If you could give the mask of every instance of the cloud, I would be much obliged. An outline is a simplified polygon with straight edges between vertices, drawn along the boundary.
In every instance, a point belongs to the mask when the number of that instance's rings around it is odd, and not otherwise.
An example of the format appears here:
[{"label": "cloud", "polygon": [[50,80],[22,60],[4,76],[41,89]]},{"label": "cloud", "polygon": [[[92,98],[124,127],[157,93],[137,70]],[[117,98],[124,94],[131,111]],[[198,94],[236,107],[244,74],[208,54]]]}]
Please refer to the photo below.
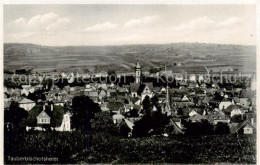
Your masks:
[{"label": "cloud", "polygon": [[190,33],[196,30],[200,30],[200,31],[204,30],[209,29],[213,26],[214,26],[215,22],[211,19],[207,17],[201,17],[190,21],[191,22],[181,24],[178,26],[170,28],[170,30],[174,30],[179,32]]},{"label": "cloud", "polygon": [[118,25],[110,22],[104,22],[106,23],[96,24],[96,25],[85,28],[85,31],[88,32],[98,32],[110,30],[114,29],[118,27]]},{"label": "cloud", "polygon": [[28,26],[31,27],[38,27],[43,25],[47,25],[54,22],[58,19],[60,18],[57,14],[50,12],[52,13],[48,13],[41,15],[37,15],[31,18],[28,22]]},{"label": "cloud", "polygon": [[65,18],[59,18],[59,19],[49,24],[46,28],[46,30],[51,31],[59,30],[62,29],[66,29],[70,27],[69,25],[71,21],[69,20],[71,19]]},{"label": "cloud", "polygon": [[159,18],[159,16],[155,15],[153,16],[149,16],[143,17],[139,19],[132,19],[126,22],[125,22],[123,26],[127,28],[139,27],[142,26],[150,24],[156,22]]},{"label": "cloud", "polygon": [[180,25],[169,28],[168,30],[172,30],[178,32],[186,34],[189,33],[208,33],[212,32],[225,30],[227,28],[235,28],[238,23],[242,21],[239,18],[235,17],[231,17],[226,19],[227,20],[220,21],[216,21],[210,18],[205,16],[206,17],[202,17],[191,20],[189,22],[181,24]]},{"label": "cloud", "polygon": [[18,24],[26,24],[26,19],[24,17],[20,17],[22,18],[19,18],[13,21],[13,23]]},{"label": "cloud", "polygon": [[22,17],[10,22],[10,24],[9,24],[13,30],[18,30],[21,32],[26,30],[27,31],[39,31],[41,32],[54,30],[61,29],[65,29],[66,26],[66,29],[71,22],[70,19],[65,17],[61,17],[55,13],[52,12],[44,14],[34,16],[28,19]]},{"label": "cloud", "polygon": [[228,18],[228,19],[218,23],[217,26],[220,27],[224,27],[222,28],[226,27],[230,27],[239,23],[241,23],[241,19],[237,17],[232,17]]}]

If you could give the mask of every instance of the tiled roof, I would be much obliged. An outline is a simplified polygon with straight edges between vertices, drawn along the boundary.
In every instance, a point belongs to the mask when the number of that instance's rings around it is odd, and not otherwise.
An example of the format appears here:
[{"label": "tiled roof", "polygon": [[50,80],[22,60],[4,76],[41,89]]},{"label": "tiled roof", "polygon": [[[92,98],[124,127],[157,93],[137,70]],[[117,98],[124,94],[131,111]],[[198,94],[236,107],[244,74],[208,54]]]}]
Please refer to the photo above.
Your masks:
[{"label": "tiled roof", "polygon": [[236,133],[247,124],[252,127],[255,128],[249,121],[246,120],[240,123],[230,123],[229,125],[230,131],[232,134]]},{"label": "tiled roof", "polygon": [[22,104],[36,103],[34,101],[26,98],[23,98],[22,100],[17,103]]},{"label": "tiled roof", "polygon": [[[56,127],[60,126],[62,123],[64,112],[64,108],[62,106],[58,105],[53,105],[53,111],[51,111],[51,106],[47,105],[45,107],[45,111],[51,119],[51,126]],[[37,126],[37,121],[36,117],[43,111],[43,105],[35,105],[29,112],[29,114],[26,122],[28,126]]]}]

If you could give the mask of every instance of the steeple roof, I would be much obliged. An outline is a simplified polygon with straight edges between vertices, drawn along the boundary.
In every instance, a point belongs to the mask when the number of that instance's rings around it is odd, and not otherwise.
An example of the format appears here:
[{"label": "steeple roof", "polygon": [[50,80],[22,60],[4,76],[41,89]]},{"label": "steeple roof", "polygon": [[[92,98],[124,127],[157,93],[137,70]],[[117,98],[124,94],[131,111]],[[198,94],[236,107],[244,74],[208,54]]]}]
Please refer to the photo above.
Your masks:
[{"label": "steeple roof", "polygon": [[140,63],[139,65],[139,61],[137,61],[136,68],[141,68]]}]

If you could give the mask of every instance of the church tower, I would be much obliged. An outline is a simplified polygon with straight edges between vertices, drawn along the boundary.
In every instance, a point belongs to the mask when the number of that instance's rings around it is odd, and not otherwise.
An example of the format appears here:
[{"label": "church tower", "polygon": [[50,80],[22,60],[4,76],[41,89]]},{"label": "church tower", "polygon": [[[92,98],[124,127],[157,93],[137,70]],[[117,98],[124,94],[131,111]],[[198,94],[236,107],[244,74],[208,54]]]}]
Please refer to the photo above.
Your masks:
[{"label": "church tower", "polygon": [[139,62],[140,61],[138,61],[135,68],[135,83],[141,83],[141,68]]},{"label": "church tower", "polygon": [[256,89],[256,79],[255,72],[252,77],[251,83],[251,87],[250,85],[252,91],[255,91]]}]

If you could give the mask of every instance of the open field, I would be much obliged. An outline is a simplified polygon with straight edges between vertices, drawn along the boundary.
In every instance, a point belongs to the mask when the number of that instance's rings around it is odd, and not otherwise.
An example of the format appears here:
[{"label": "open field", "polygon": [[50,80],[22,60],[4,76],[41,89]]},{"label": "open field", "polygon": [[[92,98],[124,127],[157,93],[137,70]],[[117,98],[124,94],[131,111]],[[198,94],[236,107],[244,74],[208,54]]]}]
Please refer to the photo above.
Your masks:
[{"label": "open field", "polygon": [[[21,134],[16,136],[8,135],[5,136],[4,146],[9,146],[4,148],[5,158],[8,164],[7,157],[10,156],[46,156],[57,157],[59,161],[49,163],[80,163],[84,162],[91,163],[174,163],[186,163],[184,164],[197,163],[207,164],[224,163],[256,164],[256,156],[255,136],[243,135],[216,135],[194,136],[175,136],[166,138],[164,137],[125,138],[117,136],[112,136],[107,133],[98,133],[92,132],[90,141],[87,135],[76,132],[32,132]],[[16,162],[22,164],[25,162]]]},{"label": "open field", "polygon": [[[194,66],[212,65],[213,64],[241,65],[241,70],[247,72],[255,72],[256,68],[256,50],[255,46],[224,45],[212,44],[190,43],[180,43],[156,45],[134,45],[112,46],[85,46],[53,47],[28,44],[10,44],[4,44],[4,65],[5,69],[14,70],[24,68],[32,68],[36,71],[48,71],[56,69],[59,71],[70,69],[77,69],[94,68],[95,66],[99,66],[105,70],[107,69],[108,65],[112,65],[116,66],[118,70],[125,71],[132,71],[134,63],[139,60],[145,71],[152,67],[158,67],[166,65],[170,67],[174,65],[173,70],[179,71],[186,68],[191,68]],[[192,70],[196,72],[197,70],[195,66]],[[183,66],[174,66],[180,64]]]}]

